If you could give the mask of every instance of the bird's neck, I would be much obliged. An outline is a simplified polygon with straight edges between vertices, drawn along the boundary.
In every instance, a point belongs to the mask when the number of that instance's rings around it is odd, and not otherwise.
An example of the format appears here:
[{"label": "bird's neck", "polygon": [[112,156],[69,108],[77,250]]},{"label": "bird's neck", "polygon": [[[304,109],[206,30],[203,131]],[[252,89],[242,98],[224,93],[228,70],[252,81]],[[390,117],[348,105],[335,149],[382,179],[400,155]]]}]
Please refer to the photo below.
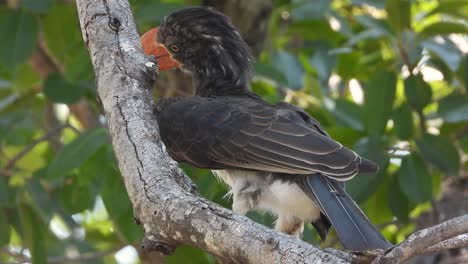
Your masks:
[{"label": "bird's neck", "polygon": [[208,59],[193,70],[193,83],[195,95],[206,97],[232,95],[242,95],[250,93],[250,71],[249,60],[245,66],[235,63],[235,60],[229,59],[231,58],[226,59],[227,56],[222,56],[220,60],[216,61]]}]

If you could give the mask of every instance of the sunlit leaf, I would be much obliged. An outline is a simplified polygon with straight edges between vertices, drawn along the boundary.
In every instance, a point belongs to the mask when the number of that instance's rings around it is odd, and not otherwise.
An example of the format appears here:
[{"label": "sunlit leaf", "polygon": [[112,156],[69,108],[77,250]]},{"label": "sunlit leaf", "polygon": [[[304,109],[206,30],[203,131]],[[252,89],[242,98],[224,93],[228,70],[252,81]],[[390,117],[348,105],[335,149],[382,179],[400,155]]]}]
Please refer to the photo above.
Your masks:
[{"label": "sunlit leaf", "polygon": [[385,8],[387,12],[388,16],[388,21],[396,32],[400,32],[406,29],[409,29],[411,25],[411,1],[407,0],[393,0],[389,1],[386,1],[386,5]]},{"label": "sunlit leaf", "polygon": [[466,0],[446,0],[442,1],[438,1],[438,5],[427,14],[427,16],[438,14],[443,13],[441,14],[446,14],[466,19],[466,18],[468,14],[468,1]]},{"label": "sunlit leaf", "polygon": [[419,32],[419,36],[422,38],[427,38],[439,35],[443,35],[455,33],[464,34],[468,34],[468,27],[467,25],[463,23],[450,22],[442,21],[444,22],[439,22],[431,24],[424,28]]},{"label": "sunlit leaf", "polygon": [[460,158],[457,150],[448,139],[442,137],[429,134],[424,134],[420,138],[416,140],[417,145],[420,151],[424,158],[449,175],[458,175],[460,164]]},{"label": "sunlit leaf", "polygon": [[432,197],[432,180],[428,170],[422,159],[416,155],[412,154],[403,158],[401,166],[397,174],[400,187],[404,194],[412,201],[416,203],[421,203],[430,200]]}]

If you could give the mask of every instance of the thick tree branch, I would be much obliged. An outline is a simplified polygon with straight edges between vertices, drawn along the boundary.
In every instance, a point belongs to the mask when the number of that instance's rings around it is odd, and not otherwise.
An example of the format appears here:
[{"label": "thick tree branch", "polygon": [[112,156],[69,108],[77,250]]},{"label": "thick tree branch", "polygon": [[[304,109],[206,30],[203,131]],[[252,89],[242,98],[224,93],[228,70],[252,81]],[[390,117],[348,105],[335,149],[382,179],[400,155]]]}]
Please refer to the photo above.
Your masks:
[{"label": "thick tree branch", "polygon": [[83,36],[90,53],[95,70],[98,93],[105,112],[115,154],[130,198],[132,202],[135,216],[145,229],[147,247],[170,253],[178,244],[188,244],[198,247],[233,263],[345,263],[352,260],[352,256],[342,252],[344,257],[340,258],[287,235],[280,234],[210,202],[196,195],[190,181],[181,171],[176,164],[165,152],[159,137],[157,124],[153,112],[153,105],[150,88],[154,70],[153,63],[147,61],[142,51],[129,4],[127,0],[76,0]]}]

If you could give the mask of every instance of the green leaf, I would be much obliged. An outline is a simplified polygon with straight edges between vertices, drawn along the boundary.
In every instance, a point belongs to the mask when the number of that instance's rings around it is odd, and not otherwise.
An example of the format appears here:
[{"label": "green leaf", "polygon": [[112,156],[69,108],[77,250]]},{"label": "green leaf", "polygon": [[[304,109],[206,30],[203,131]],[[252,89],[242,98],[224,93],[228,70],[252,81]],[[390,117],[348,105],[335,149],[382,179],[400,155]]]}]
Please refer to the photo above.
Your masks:
[{"label": "green leaf", "polygon": [[455,44],[446,39],[442,41],[438,40],[437,42],[432,39],[426,40],[422,42],[423,47],[441,59],[452,71],[456,71],[459,67],[462,58],[462,54]]},{"label": "green leaf", "polygon": [[57,154],[55,158],[50,164],[47,170],[47,178],[52,180],[63,176],[71,170],[81,165],[85,162],[102,146],[106,143],[106,133],[104,129],[96,129],[85,133],[81,135],[71,143],[67,145]]},{"label": "green leaf", "polygon": [[421,30],[418,35],[422,38],[428,38],[433,37],[439,35],[446,35],[454,33],[464,34],[468,34],[468,28],[465,24],[461,23],[451,22],[442,21],[444,22],[439,22],[431,24]]},{"label": "green leaf", "polygon": [[420,151],[424,158],[443,171],[449,175],[458,175],[460,166],[460,158],[457,150],[448,139],[442,137],[429,134],[424,134],[421,138],[416,140],[417,145]]},{"label": "green leaf", "polygon": [[187,245],[182,245],[184,246],[177,247],[177,248],[173,255],[167,257],[167,263],[170,264],[178,264],[182,263],[199,264],[212,264],[216,263],[212,257],[211,257],[206,253],[200,249],[195,248]]},{"label": "green leaf", "polygon": [[410,108],[407,103],[403,103],[401,106],[396,109],[395,110],[393,115],[394,125],[395,131],[398,137],[403,140],[407,140],[411,138],[413,134],[413,116]]},{"label": "green leaf", "polygon": [[40,183],[39,178],[41,176],[35,176],[29,180],[26,184],[26,188],[31,198],[32,207],[34,208],[38,215],[40,215],[43,221],[47,224],[51,219],[54,212],[52,206],[53,204],[49,197],[48,192],[44,189]]},{"label": "green leaf", "polygon": [[438,6],[432,10],[426,15],[428,16],[442,13],[445,14],[452,15],[463,19],[467,19],[466,18],[468,14],[468,1],[466,0],[445,0],[443,1],[438,1]]},{"label": "green leaf", "polygon": [[44,224],[40,219],[29,206],[23,204],[19,206],[19,212],[21,223],[22,232],[24,243],[28,248],[31,254],[32,258],[32,263],[37,264],[47,263],[47,254],[46,233],[47,228]]},{"label": "green leaf", "polygon": [[443,98],[439,103],[438,114],[442,117],[445,122],[452,123],[468,121],[468,97],[465,95],[455,93]]},{"label": "green leaf", "polygon": [[91,191],[91,185],[85,186],[81,186],[75,183],[77,180],[75,176],[72,183],[67,183],[62,186],[59,191],[59,203],[66,213],[70,214],[74,214],[79,213],[93,206],[93,195]]},{"label": "green leaf", "polygon": [[403,158],[401,166],[397,174],[400,188],[407,197],[412,201],[416,203],[421,203],[430,200],[432,197],[432,180],[430,175],[426,166],[421,158],[413,154],[412,154]]},{"label": "green leaf", "polygon": [[[123,215],[131,208],[131,203],[128,196],[124,183],[120,174],[118,171],[113,169],[108,166],[103,166],[103,172],[102,176],[104,180],[100,191],[105,207],[111,219],[113,219]],[[121,195],[114,195],[118,193]]]},{"label": "green leaf", "polygon": [[142,227],[137,225],[135,221],[132,208],[129,208],[126,213],[123,214],[115,218],[113,221],[118,229],[129,243],[135,243],[141,239],[144,233]]},{"label": "green leaf", "polygon": [[22,0],[21,3],[24,8],[29,10],[33,12],[40,13],[46,13],[54,4],[55,0]]},{"label": "green leaf", "polygon": [[411,75],[406,79],[404,81],[405,91],[405,95],[410,106],[417,111],[422,111],[423,108],[431,102],[432,96],[432,90],[430,86],[423,80],[422,75]]},{"label": "green leaf", "polygon": [[346,183],[346,189],[351,196],[359,203],[366,201],[367,199],[375,193],[381,183],[383,182],[386,169],[388,165],[389,161],[384,149],[384,142],[381,141],[381,139],[376,137],[377,138],[363,138],[356,143],[354,150],[358,153],[363,157],[370,159],[378,164],[380,168],[376,175],[362,175],[355,177],[351,180]]},{"label": "green leaf", "polygon": [[8,187],[8,178],[4,176],[4,175],[0,173],[0,207],[11,205],[9,204],[10,200],[10,190],[12,190],[9,185]]},{"label": "green leaf", "polygon": [[330,76],[336,63],[336,55],[330,53],[331,48],[328,44],[323,42],[319,42],[312,45],[314,49],[314,54],[310,57],[309,62],[314,68],[317,73],[319,79],[323,82],[327,83]]},{"label": "green leaf", "polygon": [[287,80],[283,73],[271,65],[269,64],[259,62],[255,62],[254,65],[255,73],[262,76],[269,78],[283,84],[287,84]]},{"label": "green leaf", "polygon": [[32,54],[36,46],[37,30],[37,22],[34,16],[23,11],[16,11],[9,9],[0,8],[0,40],[0,63],[4,63],[8,67],[13,67],[16,65],[24,63]]},{"label": "green leaf", "polygon": [[327,128],[327,132],[330,136],[330,137],[339,142],[343,145],[346,146],[353,146],[358,140],[364,136],[364,132],[358,131],[347,126],[343,126],[337,125],[336,126],[332,126],[329,128]]},{"label": "green leaf", "polygon": [[414,207],[414,203],[411,203],[406,196],[402,191],[397,177],[394,177],[391,183],[389,188],[388,195],[389,206],[391,210],[398,220],[404,223],[408,223],[410,210]]},{"label": "green leaf", "polygon": [[10,240],[10,237],[11,229],[8,223],[5,211],[0,207],[0,247],[2,247],[8,244]]},{"label": "green leaf", "polygon": [[55,102],[67,104],[70,104],[79,100],[84,93],[84,89],[80,86],[76,86],[66,80],[61,74],[57,73],[51,73],[45,81],[43,90],[45,95],[52,101]]},{"label": "green leaf", "polygon": [[468,93],[468,53],[464,55],[460,64],[459,70],[458,70],[457,74],[459,77],[459,78],[463,83],[463,85],[465,88],[466,93],[464,94]]},{"label": "green leaf", "polygon": [[351,3],[354,4],[364,4],[368,5],[373,6],[379,9],[383,9],[385,6],[385,0],[351,0]]},{"label": "green leaf", "polygon": [[172,3],[158,2],[156,3],[152,3],[143,5],[138,8],[135,13],[135,19],[140,23],[144,23],[151,22],[152,24],[156,23],[160,23],[164,16],[166,16],[171,13],[184,7],[185,6],[179,3]]},{"label": "green leaf", "polygon": [[401,32],[406,29],[410,29],[411,25],[411,0],[387,0],[385,8],[387,12],[387,19],[390,24],[396,32]]},{"label": "green leaf", "polygon": [[459,139],[460,146],[462,147],[463,152],[468,154],[468,135],[467,135],[463,136],[463,137]]},{"label": "green leaf", "polygon": [[292,89],[298,89],[302,88],[303,82],[303,69],[301,64],[297,58],[292,54],[284,50],[280,50],[272,54],[272,63],[276,69],[284,73],[285,77],[286,77],[288,86]]},{"label": "green leaf", "polygon": [[46,14],[43,24],[44,34],[47,46],[54,56],[61,61],[67,64],[69,59],[77,55],[77,50],[84,49],[83,41],[77,16],[76,8],[72,5],[68,4],[57,4]]},{"label": "green leaf", "polygon": [[329,10],[330,2],[329,0],[317,0],[312,2],[307,0],[292,0],[293,7],[291,11],[292,16],[295,20],[299,20],[319,19],[323,17],[327,12]]},{"label": "green leaf", "polygon": [[348,100],[342,99],[336,99],[335,102],[335,108],[330,110],[330,112],[335,118],[338,124],[340,124],[344,126],[348,126],[354,129],[359,131],[363,131],[364,127],[362,119],[361,108],[360,106]]},{"label": "green leaf", "polygon": [[382,134],[384,131],[388,120],[391,114],[396,91],[396,77],[395,73],[381,70],[379,70],[373,74],[365,91],[365,100],[362,114],[365,126],[369,134],[377,136]]}]

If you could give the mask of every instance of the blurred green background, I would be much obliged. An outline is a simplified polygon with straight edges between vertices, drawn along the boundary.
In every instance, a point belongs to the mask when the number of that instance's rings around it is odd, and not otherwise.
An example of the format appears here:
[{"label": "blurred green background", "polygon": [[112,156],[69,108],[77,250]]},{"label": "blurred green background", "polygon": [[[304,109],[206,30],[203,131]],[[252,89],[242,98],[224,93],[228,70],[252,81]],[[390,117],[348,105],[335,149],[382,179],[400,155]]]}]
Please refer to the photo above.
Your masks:
[{"label": "blurred green background", "polygon": [[[416,229],[442,221],[450,210],[468,214],[468,207],[460,209],[463,199],[442,208],[439,197],[450,197],[455,191],[443,187],[446,182],[460,184],[459,180],[468,177],[468,39],[467,35],[468,1],[464,0],[333,0],[254,0],[248,1],[132,0],[131,4],[140,33],[158,24],[161,18],[170,12],[190,5],[211,4],[231,16],[257,57],[252,85],[254,90],[272,102],[284,100],[304,108],[324,126],[333,138],[380,164],[380,173],[375,176],[359,176],[347,183],[347,189],[389,240],[397,244]],[[96,100],[94,73],[82,39],[74,1],[44,0],[1,0],[0,5],[0,263],[32,262],[37,263],[214,263],[215,259],[199,250],[186,246],[180,247],[174,255],[163,260],[139,251],[138,245],[144,230],[134,222],[131,206],[121,179],[105,129],[105,119]],[[227,190],[209,171],[182,166],[199,187],[204,197],[229,208],[231,202],[223,196]],[[162,74],[154,97],[191,94],[188,79],[179,72]],[[305,241],[323,246],[341,247],[333,233],[322,244],[309,224],[304,235]],[[271,226],[272,219],[269,215],[249,214],[254,220]]]}]

